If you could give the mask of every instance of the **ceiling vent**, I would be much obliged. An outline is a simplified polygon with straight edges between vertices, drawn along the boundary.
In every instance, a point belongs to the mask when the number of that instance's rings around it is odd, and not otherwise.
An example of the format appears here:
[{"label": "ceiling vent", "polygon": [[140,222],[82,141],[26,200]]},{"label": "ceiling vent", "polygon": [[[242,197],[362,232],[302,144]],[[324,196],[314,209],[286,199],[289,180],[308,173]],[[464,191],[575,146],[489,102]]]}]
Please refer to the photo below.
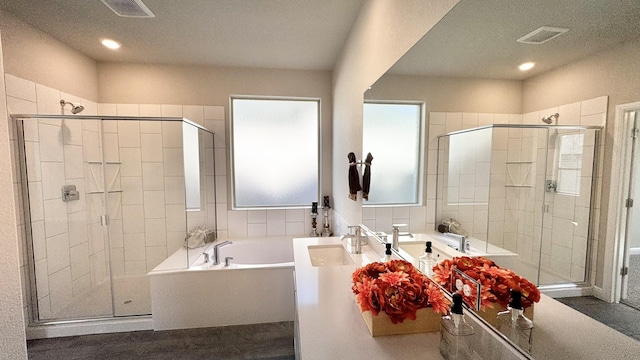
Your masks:
[{"label": "ceiling vent", "polygon": [[146,18],[154,18],[155,16],[145,4],[140,0],[101,0],[108,8],[121,17]]},{"label": "ceiling vent", "polygon": [[566,28],[555,27],[551,27],[543,26],[524,36],[518,39],[517,42],[528,44],[541,44],[546,42],[570,30]]}]

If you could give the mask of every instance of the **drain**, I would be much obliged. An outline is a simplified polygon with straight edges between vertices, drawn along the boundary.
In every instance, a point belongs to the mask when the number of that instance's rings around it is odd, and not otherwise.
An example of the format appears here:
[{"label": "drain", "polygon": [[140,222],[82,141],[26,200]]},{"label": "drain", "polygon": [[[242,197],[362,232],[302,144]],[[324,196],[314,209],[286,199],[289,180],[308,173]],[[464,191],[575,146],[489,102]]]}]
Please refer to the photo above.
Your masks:
[{"label": "drain", "polygon": [[132,300],[126,300],[122,303],[124,304],[128,304],[132,303]]}]

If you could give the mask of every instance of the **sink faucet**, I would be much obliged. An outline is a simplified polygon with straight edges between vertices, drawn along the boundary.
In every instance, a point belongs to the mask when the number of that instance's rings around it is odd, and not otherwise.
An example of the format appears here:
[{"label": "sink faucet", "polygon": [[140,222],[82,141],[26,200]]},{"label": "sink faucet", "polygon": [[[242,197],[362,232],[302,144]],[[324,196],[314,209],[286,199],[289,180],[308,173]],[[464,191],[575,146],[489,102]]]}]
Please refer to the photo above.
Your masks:
[{"label": "sink faucet", "polygon": [[233,243],[230,241],[224,241],[224,242],[214,245],[213,250],[213,255],[212,257],[213,265],[217,265],[220,263],[218,253],[219,255],[219,248],[227,245],[231,245]]},{"label": "sink faucet", "polygon": [[392,227],[392,248],[397,251],[399,250],[399,236],[408,236],[413,239],[413,235],[409,232],[400,233],[399,231],[399,227],[405,227],[408,225],[406,224],[393,224]]},{"label": "sink faucet", "polygon": [[[356,226],[348,226],[350,234],[341,236],[341,240],[344,240],[346,238],[351,239],[353,248],[353,253],[356,254],[360,254],[361,252],[362,242],[361,229],[359,225],[354,225]],[[351,229],[355,229],[355,234],[351,234]]]},{"label": "sink faucet", "polygon": [[458,250],[459,252],[464,253],[469,249],[469,243],[466,237],[463,235],[448,232],[443,234],[446,236],[451,237],[456,239],[459,241]]}]

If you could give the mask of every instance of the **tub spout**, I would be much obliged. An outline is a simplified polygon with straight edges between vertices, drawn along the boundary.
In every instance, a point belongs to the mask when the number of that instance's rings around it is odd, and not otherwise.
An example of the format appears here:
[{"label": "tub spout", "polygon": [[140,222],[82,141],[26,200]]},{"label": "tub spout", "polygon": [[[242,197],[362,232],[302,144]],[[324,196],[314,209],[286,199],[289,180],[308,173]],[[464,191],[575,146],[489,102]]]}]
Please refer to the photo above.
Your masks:
[{"label": "tub spout", "polygon": [[233,243],[230,241],[224,241],[224,242],[214,245],[213,250],[213,265],[217,265],[220,263],[219,260],[219,248],[227,245],[231,245]]}]

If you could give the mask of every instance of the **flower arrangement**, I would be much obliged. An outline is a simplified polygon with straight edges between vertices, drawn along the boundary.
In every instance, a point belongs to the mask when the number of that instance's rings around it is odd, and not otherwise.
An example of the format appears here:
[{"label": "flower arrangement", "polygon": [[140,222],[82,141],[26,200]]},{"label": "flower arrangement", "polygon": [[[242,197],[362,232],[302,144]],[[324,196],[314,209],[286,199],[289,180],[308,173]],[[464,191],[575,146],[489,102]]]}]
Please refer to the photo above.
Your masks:
[{"label": "flower arrangement", "polygon": [[401,323],[406,319],[416,320],[416,310],[431,306],[435,312],[446,314],[449,308],[450,304],[443,294],[439,286],[419,271],[409,262],[402,260],[392,260],[387,262],[374,262],[355,270],[352,276],[353,283],[352,290],[356,295],[356,299],[361,308],[362,312],[369,311],[376,317],[381,311],[387,314],[393,324]]},{"label": "flower arrangement", "polygon": [[[480,301],[481,310],[485,310],[486,306],[496,302],[506,308],[510,299],[510,289],[519,290],[522,294],[522,303],[524,310],[533,304],[531,303],[540,301],[540,292],[535,285],[524,278],[519,276],[510,270],[499,267],[493,261],[483,257],[457,257],[450,260],[448,259],[437,264],[433,269],[434,273],[433,277],[435,281],[446,289],[451,289],[452,285],[452,269],[454,266],[465,274],[479,282],[481,284]],[[466,294],[462,291],[463,299],[469,303],[476,303],[477,299],[477,294],[473,292]],[[463,282],[467,281],[462,279]]]}]

